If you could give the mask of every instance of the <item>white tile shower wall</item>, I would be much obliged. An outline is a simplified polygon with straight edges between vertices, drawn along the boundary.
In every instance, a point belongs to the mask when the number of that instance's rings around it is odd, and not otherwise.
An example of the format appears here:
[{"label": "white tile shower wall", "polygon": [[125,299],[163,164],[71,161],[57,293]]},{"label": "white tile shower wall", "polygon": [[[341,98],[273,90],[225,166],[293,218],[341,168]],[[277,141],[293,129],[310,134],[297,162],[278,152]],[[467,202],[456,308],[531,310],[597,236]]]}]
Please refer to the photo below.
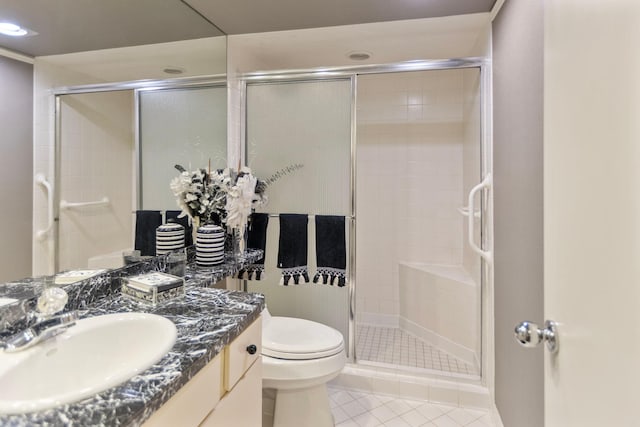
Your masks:
[{"label": "white tile shower wall", "polygon": [[[90,77],[50,63],[46,57],[35,58],[34,67],[34,173],[43,173],[52,184],[54,180],[54,101],[50,91],[52,88],[74,84],[84,84],[95,83]],[[34,276],[53,273],[53,266],[50,261],[53,254],[53,246],[51,238],[42,242],[34,240],[33,251],[33,261],[32,272]],[[45,228],[47,223],[47,203],[46,194],[39,188],[34,188],[33,201],[34,221],[33,219],[34,236],[37,231]]]},{"label": "white tile shower wall", "polygon": [[476,283],[462,267],[402,263],[400,267],[400,322],[401,328],[471,365],[476,365],[479,351],[479,333],[480,316]]},{"label": "white tile shower wall", "polygon": [[361,76],[358,81],[357,124],[357,209],[358,217],[357,268],[358,288],[357,299],[359,320],[375,318],[375,315],[397,316],[399,312],[399,261],[438,264],[461,264],[463,251],[462,218],[456,210],[461,204],[463,185],[463,88],[462,71],[450,70]]},{"label": "white tile shower wall", "polygon": [[128,248],[132,246],[132,185],[133,179],[132,160],[134,153],[133,114],[133,93],[128,91],[72,95],[67,95],[62,102],[60,197],[64,200],[75,202],[96,201],[108,196],[110,203],[104,207],[89,207],[61,211],[59,225],[60,269],[87,268],[89,258]]}]

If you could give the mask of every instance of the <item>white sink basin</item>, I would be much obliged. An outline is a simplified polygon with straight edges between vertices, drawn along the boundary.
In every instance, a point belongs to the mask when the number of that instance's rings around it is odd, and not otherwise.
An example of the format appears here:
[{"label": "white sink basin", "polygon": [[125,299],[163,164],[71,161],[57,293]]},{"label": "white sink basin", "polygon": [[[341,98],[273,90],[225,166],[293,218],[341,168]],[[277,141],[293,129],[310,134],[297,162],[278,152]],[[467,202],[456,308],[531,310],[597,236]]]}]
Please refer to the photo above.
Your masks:
[{"label": "white sink basin", "polygon": [[122,383],[145,370],[158,361],[173,347],[176,339],[176,329],[174,324],[164,317],[142,313],[117,313],[79,320],[65,332],[24,351],[12,353],[0,352],[0,414],[14,414],[38,411],[81,400]]}]

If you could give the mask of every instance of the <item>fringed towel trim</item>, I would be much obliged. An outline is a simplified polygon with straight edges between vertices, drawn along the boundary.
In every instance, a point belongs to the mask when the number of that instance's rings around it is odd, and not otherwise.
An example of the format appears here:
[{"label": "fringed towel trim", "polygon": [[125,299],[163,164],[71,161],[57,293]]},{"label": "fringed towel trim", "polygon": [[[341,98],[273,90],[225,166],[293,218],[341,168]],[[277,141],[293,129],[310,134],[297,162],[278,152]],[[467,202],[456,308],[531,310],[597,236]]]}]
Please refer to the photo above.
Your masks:
[{"label": "fringed towel trim", "polygon": [[264,264],[252,264],[239,270],[237,274],[237,279],[248,280],[261,280],[265,279],[264,272],[265,271]]},{"label": "fringed towel trim", "polygon": [[309,283],[310,279],[309,278],[307,266],[297,266],[299,267],[286,268],[282,269],[282,276],[280,280],[280,285],[287,286],[290,284],[290,280],[293,279],[293,284],[297,285],[301,283]]},{"label": "fringed towel trim", "polygon": [[315,275],[313,279],[313,283],[317,283],[335,285],[339,287],[344,287],[346,284],[346,270],[329,267],[318,267]]}]

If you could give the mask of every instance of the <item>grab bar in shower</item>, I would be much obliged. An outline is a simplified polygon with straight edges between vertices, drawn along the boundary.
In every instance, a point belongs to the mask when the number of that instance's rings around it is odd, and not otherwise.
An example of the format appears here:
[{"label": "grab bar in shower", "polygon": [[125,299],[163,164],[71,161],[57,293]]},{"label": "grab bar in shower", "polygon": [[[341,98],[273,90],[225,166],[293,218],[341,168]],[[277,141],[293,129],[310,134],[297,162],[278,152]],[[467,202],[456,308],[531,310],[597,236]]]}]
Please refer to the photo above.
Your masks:
[{"label": "grab bar in shower", "polygon": [[476,193],[477,193],[484,189],[490,190],[492,186],[492,177],[490,173],[485,176],[482,182],[473,187],[469,193],[468,199],[467,212],[474,212],[474,216],[467,213],[468,221],[468,242],[472,250],[481,256],[489,265],[492,261],[492,253],[483,249],[477,245],[474,238],[475,234],[475,222],[476,218],[474,201]]},{"label": "grab bar in shower", "polygon": [[47,195],[47,224],[46,228],[42,230],[38,230],[36,233],[36,239],[39,241],[43,241],[48,235],[52,229],[54,224],[53,199],[53,192],[50,184],[42,173],[35,174],[35,183],[40,185],[44,187],[46,191]]},{"label": "grab bar in shower", "polygon": [[97,201],[83,202],[69,202],[65,200],[60,200],[60,210],[67,210],[76,208],[91,207],[98,207],[105,206],[109,205],[110,201],[108,197],[103,197],[102,199]]}]

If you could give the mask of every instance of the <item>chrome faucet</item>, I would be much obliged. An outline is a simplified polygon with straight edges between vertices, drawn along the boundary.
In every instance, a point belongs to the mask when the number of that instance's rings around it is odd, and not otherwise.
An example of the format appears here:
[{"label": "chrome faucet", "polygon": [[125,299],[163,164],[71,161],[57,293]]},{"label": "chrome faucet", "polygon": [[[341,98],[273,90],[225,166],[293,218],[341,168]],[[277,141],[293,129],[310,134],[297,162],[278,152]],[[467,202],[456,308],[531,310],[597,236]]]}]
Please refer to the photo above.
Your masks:
[{"label": "chrome faucet", "polygon": [[37,304],[38,313],[37,316],[38,321],[34,325],[12,335],[5,340],[0,342],[0,349],[7,353],[15,352],[27,349],[41,342],[57,335],[75,324],[78,319],[78,313],[73,311],[56,315],[55,314],[63,310],[68,300],[68,295],[63,289],[56,287],[46,287],[38,299]]},{"label": "chrome faucet", "polygon": [[70,327],[73,326],[78,318],[78,313],[73,311],[49,317],[9,337],[4,341],[0,341],[0,349],[7,353],[15,352],[27,349],[43,341],[53,337],[63,332]]}]

